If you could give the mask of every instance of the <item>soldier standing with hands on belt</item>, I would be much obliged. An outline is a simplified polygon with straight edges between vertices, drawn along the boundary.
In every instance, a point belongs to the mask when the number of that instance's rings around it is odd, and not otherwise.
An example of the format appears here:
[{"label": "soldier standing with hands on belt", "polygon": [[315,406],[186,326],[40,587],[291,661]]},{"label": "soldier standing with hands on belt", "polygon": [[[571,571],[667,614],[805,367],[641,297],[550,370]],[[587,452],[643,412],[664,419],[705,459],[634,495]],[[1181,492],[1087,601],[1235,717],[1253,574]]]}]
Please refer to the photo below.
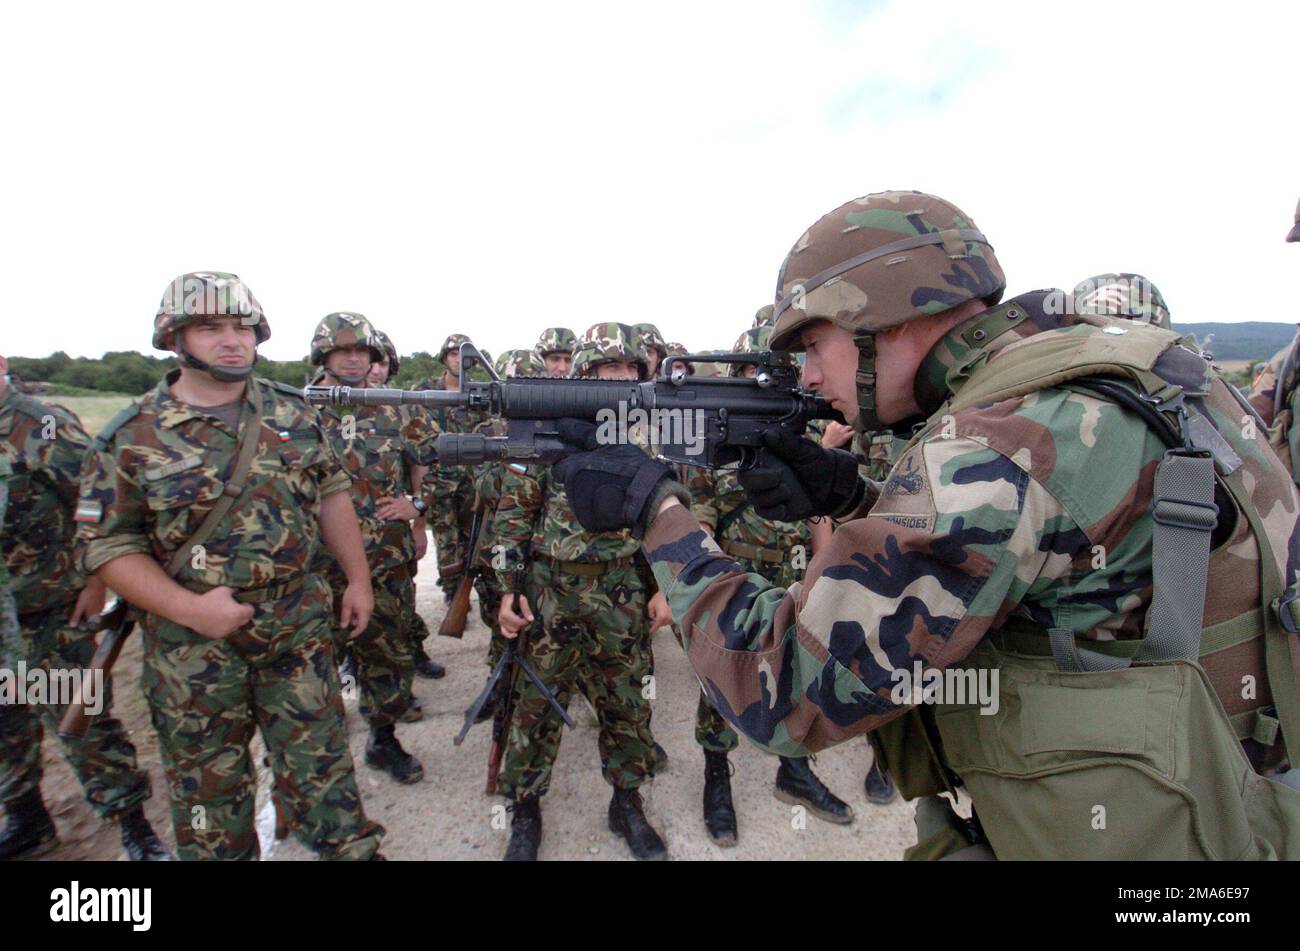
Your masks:
[{"label": "soldier standing with hands on belt", "polygon": [[154,346],[175,353],[181,366],[110,422],[88,453],[76,516],[82,565],[139,610],[144,640],[143,683],[168,780],[178,852],[183,859],[255,859],[259,853],[253,817],[255,780],[248,744],[260,729],[291,824],[303,842],[325,858],[366,859],[376,856],[384,829],[365,817],[347,743],[332,641],[330,588],[308,569],[322,540],[348,579],[338,606],[342,624],[358,634],[368,626],[373,607],[370,577],[346,474],[325,437],[317,414],[294,389],[253,376],[257,346],[271,334],[260,305],[236,275],[216,271],[185,274],[168,286],[155,320]]}]

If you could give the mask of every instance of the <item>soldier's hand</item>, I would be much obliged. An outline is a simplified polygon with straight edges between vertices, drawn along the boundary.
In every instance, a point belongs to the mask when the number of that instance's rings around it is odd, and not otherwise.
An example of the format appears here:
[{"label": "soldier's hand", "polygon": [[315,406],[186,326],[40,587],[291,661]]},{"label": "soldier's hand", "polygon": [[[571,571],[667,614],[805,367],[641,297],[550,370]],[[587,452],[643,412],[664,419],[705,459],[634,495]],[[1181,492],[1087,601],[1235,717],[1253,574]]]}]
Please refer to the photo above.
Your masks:
[{"label": "soldier's hand", "polygon": [[358,636],[368,627],[374,608],[373,591],[368,580],[361,582],[349,583],[345,589],[340,604],[340,626],[351,630],[350,639]]},{"label": "soldier's hand", "polygon": [[242,604],[234,599],[232,588],[220,586],[198,596],[198,603],[195,613],[195,623],[190,625],[191,629],[203,636],[213,639],[223,639],[241,628],[251,621],[255,612],[252,605]]},{"label": "soldier's hand", "polygon": [[857,460],[852,454],[840,449],[823,449],[809,439],[780,428],[773,428],[763,433],[764,448],[755,467],[738,472],[738,479],[754,507],[754,512],[764,519],[792,522],[824,515],[836,516],[852,510],[865,494],[865,480],[859,476]]},{"label": "soldier's hand", "polygon": [[381,497],[376,504],[376,516],[384,520],[400,520],[411,521],[418,518],[419,514],[414,505],[409,499],[402,497]]},{"label": "soldier's hand", "polygon": [[836,421],[828,421],[826,428],[821,437],[821,447],[829,449],[841,448],[849,444],[854,433],[853,426]]},{"label": "soldier's hand", "polygon": [[91,618],[103,612],[107,597],[107,586],[101,579],[92,576],[80,593],[74,606],[73,612],[69,620],[69,624],[74,627]]},{"label": "soldier's hand", "polygon": [[647,616],[650,622],[650,629],[652,633],[665,626],[672,624],[673,620],[672,613],[665,596],[662,592],[657,592],[647,603]]},{"label": "soldier's hand", "polygon": [[429,540],[426,523],[422,520],[418,520],[413,526],[416,554],[416,562],[423,560],[427,553],[429,544]]},{"label": "soldier's hand", "polygon": [[[596,532],[632,529],[635,537],[640,538],[652,513],[650,503],[665,480],[675,486],[669,466],[651,459],[641,448],[630,444],[598,445],[596,426],[586,421],[563,419],[557,422],[556,429],[561,440],[578,451],[559,462],[553,470],[557,482],[564,486],[568,501],[577,519],[586,530]],[[684,494],[684,490],[676,486],[676,492]]]},{"label": "soldier's hand", "polygon": [[510,596],[503,598],[498,613],[498,620],[503,636],[509,639],[515,639],[522,630],[534,621],[534,617],[527,599],[523,594],[518,596],[519,608],[518,614],[513,608],[514,597]]}]

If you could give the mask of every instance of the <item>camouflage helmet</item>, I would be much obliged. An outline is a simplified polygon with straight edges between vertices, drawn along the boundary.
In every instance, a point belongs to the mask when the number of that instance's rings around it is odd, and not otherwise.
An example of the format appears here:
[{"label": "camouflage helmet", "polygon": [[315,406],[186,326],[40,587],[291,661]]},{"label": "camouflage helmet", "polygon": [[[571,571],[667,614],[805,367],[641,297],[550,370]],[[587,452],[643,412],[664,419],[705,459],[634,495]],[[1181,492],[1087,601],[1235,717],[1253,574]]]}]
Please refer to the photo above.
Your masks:
[{"label": "camouflage helmet", "polygon": [[1300,242],[1300,202],[1298,202],[1294,220],[1294,226],[1287,235],[1286,242]]},{"label": "camouflage helmet", "polygon": [[469,337],[463,334],[453,333],[447,337],[439,351],[438,358],[440,362],[445,362],[445,357],[449,351],[456,350],[459,354],[459,349],[462,344],[468,343],[472,343]]},{"label": "camouflage helmet", "polygon": [[382,359],[384,351],[376,331],[367,319],[362,314],[351,312],[335,312],[324,317],[316,327],[311,346],[310,361],[313,365],[324,366],[328,353],[341,348],[360,345],[370,348],[373,363]]},{"label": "camouflage helmet", "polygon": [[571,355],[577,346],[577,338],[573,331],[562,327],[554,327],[545,329],[541,334],[534,350],[537,356],[543,357],[549,354],[563,352]]},{"label": "camouflage helmet", "polygon": [[646,379],[649,371],[648,361],[637,331],[629,325],[613,322],[594,324],[583,335],[574,356],[570,373],[572,377],[596,376],[595,371],[600,364],[616,361],[635,361],[638,365],[640,379]]},{"label": "camouflage helmet", "polygon": [[658,328],[653,323],[637,323],[632,328],[638,336],[642,348],[648,353],[652,350],[656,350],[661,361],[667,354],[667,345]]},{"label": "camouflage helmet", "polygon": [[234,273],[205,271],[186,273],[174,279],[165,291],[156,314],[153,344],[155,349],[170,351],[174,346],[173,333],[201,318],[210,317],[239,316],[242,323],[254,325],[258,345],[264,342],[271,336],[270,328],[260,304],[245,283]]},{"label": "camouflage helmet", "polygon": [[389,358],[389,380],[397,375],[400,369],[400,357],[394,345],[388,335],[382,331],[375,329],[374,334],[384,354]]},{"label": "camouflage helmet", "polygon": [[506,350],[498,357],[494,364],[498,375],[502,377],[519,376],[536,376],[545,375],[545,368],[540,358],[533,350],[527,349]]},{"label": "camouflage helmet", "polygon": [[768,304],[758,309],[754,316],[754,320],[752,325],[754,328],[771,327],[775,324],[774,313],[774,305]]},{"label": "camouflage helmet", "polygon": [[1137,273],[1108,273],[1092,277],[1078,284],[1072,292],[1075,313],[1088,315],[1123,318],[1150,324],[1167,329],[1171,328],[1171,314],[1158,288],[1148,279]]},{"label": "camouflage helmet", "polygon": [[827,320],[857,335],[879,332],[922,317],[939,314],[972,300],[982,300],[991,306],[999,301],[1007,283],[990,244],[968,216],[945,200],[915,190],[875,193],[846,203],[818,220],[799,238],[783,262],[778,279],[772,347],[790,351],[801,350],[800,330],[816,320]]},{"label": "camouflage helmet", "polygon": [[[753,327],[741,334],[733,346],[731,353],[758,353],[769,349],[769,342],[772,331],[770,327]],[[730,364],[728,375],[733,377],[741,375],[742,364]]]}]

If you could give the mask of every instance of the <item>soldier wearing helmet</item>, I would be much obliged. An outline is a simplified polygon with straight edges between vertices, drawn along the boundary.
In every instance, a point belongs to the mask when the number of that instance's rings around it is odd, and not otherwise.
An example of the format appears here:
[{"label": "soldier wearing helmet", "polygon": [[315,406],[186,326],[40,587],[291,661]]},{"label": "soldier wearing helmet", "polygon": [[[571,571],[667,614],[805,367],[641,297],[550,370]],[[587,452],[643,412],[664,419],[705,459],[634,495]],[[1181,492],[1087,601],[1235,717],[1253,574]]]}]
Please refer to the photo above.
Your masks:
[{"label": "soldier wearing helmet", "polygon": [[495,362],[495,367],[500,377],[528,377],[548,375],[546,366],[535,350],[529,349],[515,349],[504,351]]},{"label": "soldier wearing helmet", "polygon": [[536,355],[544,362],[546,374],[553,378],[562,378],[568,376],[571,365],[573,352],[577,343],[575,334],[567,328],[556,327],[544,330],[535,348]]},{"label": "soldier wearing helmet", "polygon": [[[529,552],[527,580],[517,614],[511,597],[501,601],[500,622],[504,636],[512,638],[537,616],[542,622],[527,643],[526,658],[564,705],[576,688],[590,698],[600,722],[599,742],[603,776],[614,789],[608,812],[609,826],[640,860],[666,857],[664,842],[646,819],[638,789],[655,773],[656,761],[648,701],[642,691],[652,666],[645,577],[637,564],[638,544],[628,531],[588,532],[578,525],[551,470],[529,466],[525,472],[507,472],[492,532],[513,563],[501,571],[501,585],[507,590],[520,552]],[[500,778],[501,789],[513,802],[512,832],[505,859],[536,860],[541,839],[540,800],[548,790],[563,724],[535,685],[522,679]],[[646,359],[634,329],[622,324],[605,322],[587,329],[574,356],[573,375],[580,378],[636,380],[646,378]],[[634,433],[629,437],[646,442],[646,434]]]},{"label": "soldier wearing helmet", "polygon": [[648,365],[647,379],[652,379],[658,375],[659,368],[663,360],[667,355],[667,346],[663,337],[658,328],[653,323],[640,323],[632,326],[638,337],[641,348],[645,353]]},{"label": "soldier wearing helmet", "polygon": [[1172,330],[1170,311],[1157,287],[1150,280],[1139,274],[1131,273],[1108,273],[1092,277],[1078,284],[1073,290],[1073,305],[1077,313],[1133,320]]},{"label": "soldier wearing helmet", "polygon": [[[375,608],[369,625],[360,637],[350,637],[341,626],[336,629],[336,653],[351,654],[360,691],[361,711],[370,728],[365,754],[366,765],[386,772],[401,784],[416,783],[424,776],[421,764],[403,749],[395,734],[396,722],[419,719],[412,691],[415,662],[410,622],[415,596],[412,567],[417,555],[416,527],[425,510],[424,500],[415,494],[434,458],[437,429],[427,417],[402,406],[328,406],[321,409],[321,420],[335,454],[351,478],[353,502],[357,513],[375,595]],[[311,345],[311,361],[326,370],[325,385],[363,385],[371,366],[383,356],[383,341],[363,314],[337,311],[320,320]],[[340,565],[327,555],[321,555],[316,565],[340,601],[347,582]]]},{"label": "soldier wearing helmet", "polygon": [[771,328],[775,322],[773,305],[769,304],[761,307],[755,313],[753,324],[753,328]]},{"label": "soldier wearing helmet", "polygon": [[[75,503],[83,463],[91,441],[74,413],[21,392],[8,377],[8,362],[0,355],[0,467],[9,475],[7,511],[4,480],[0,480],[0,516],[4,553],[0,567],[5,629],[0,631],[0,668],[13,672],[22,663],[30,671],[88,670],[96,648],[95,636],[81,622],[103,611],[107,591],[101,579],[87,579],[75,566]],[[144,815],[143,804],[152,791],[149,775],[138,767],[136,751],[124,726],[107,709],[93,719],[83,737],[59,737],[61,749],[96,815],[117,822],[127,854],[133,860],[161,860],[171,857]],[[43,733],[57,726],[62,707],[54,704],[12,702],[13,698],[0,698],[0,804],[7,819],[0,834],[0,861],[39,854],[56,839],[56,829],[41,795]]]},{"label": "soldier wearing helmet", "polygon": [[[225,272],[191,272],[176,278],[165,291],[155,318],[153,345],[155,349],[175,351],[183,367],[205,373],[218,382],[241,382],[250,376],[257,361],[256,347],[270,338],[270,328],[259,302],[237,275]],[[237,324],[242,328],[251,328],[252,345],[237,346],[229,340],[207,359],[194,353],[194,336],[185,334],[185,329],[197,325],[207,331],[220,324]]]},{"label": "soldier wearing helmet", "polygon": [[371,387],[385,387],[400,371],[400,357],[390,338],[382,331],[375,329],[375,336],[380,345],[382,357],[373,364],[367,377],[367,384]]},{"label": "soldier wearing helmet", "polygon": [[[830,515],[839,526],[798,587],[778,589],[717,548],[686,508],[666,466],[605,447],[574,453],[555,468],[584,524],[645,527],[643,547],[685,636],[687,654],[716,708],[740,731],[771,752],[799,756],[865,733],[906,799],[917,799],[918,842],[910,856],[993,855],[1003,858],[1196,858],[1296,855],[1281,828],[1300,822],[1300,791],[1263,774],[1300,761],[1300,699],[1294,670],[1300,574],[1288,555],[1300,534],[1300,498],[1280,462],[1260,450],[1262,434],[1241,424],[1242,406],[1203,354],[1175,333],[1152,326],[1050,311],[1062,291],[1036,291],[1001,302],[1006,280],[988,239],[957,206],[918,192],[884,192],[853,200],[817,220],[793,245],[778,276],[772,346],[806,350],[803,379],[861,432],[918,427],[880,492],[871,492],[852,455],[776,429],[764,434],[765,456],[739,477],[758,515],[786,520]],[[974,819],[959,818],[942,795],[963,785],[973,800]],[[1167,797],[1147,780],[1159,760],[1179,789]],[[1267,681],[1273,699],[1242,696],[1241,683]],[[1156,698],[1165,689],[1190,701],[1176,708]],[[1150,804],[1138,810],[1105,807],[1123,801]],[[1250,643],[1273,646],[1269,664]],[[1098,834],[1099,804],[1109,825]],[[1142,724],[1165,723],[1157,737]]]},{"label": "soldier wearing helmet", "polygon": [[182,365],[111,421],[86,453],[76,514],[79,565],[140,610],[145,691],[167,774],[178,853],[182,859],[254,859],[258,853],[252,796],[256,786],[248,743],[259,727],[293,827],[303,842],[326,857],[365,859],[376,855],[384,829],[365,818],[347,741],[339,683],[333,666],[331,589],[310,563],[323,542],[346,578],[336,613],[340,624],[358,634],[370,624],[374,593],[346,476],[316,413],[295,389],[250,375],[256,346],[270,330],[251,293],[233,274],[185,274],[170,285],[155,323],[155,345],[175,350]]},{"label": "soldier wearing helmet", "polygon": [[[802,521],[794,523],[770,521],[754,513],[733,470],[689,469],[685,479],[692,498],[691,513],[723,549],[748,571],[757,573],[772,583],[787,586],[800,580],[814,549],[810,523]],[[731,793],[728,754],[738,746],[738,736],[701,690],[697,706],[695,738],[704,751],[705,767],[703,814],[705,825],[714,843],[728,848],[738,842],[738,827]],[[806,757],[780,756],[774,791],[780,801],[803,806],[814,815],[834,824],[850,824],[854,818],[853,808],[833,794],[814,773]],[[755,353],[767,350],[771,327],[746,330],[732,347],[732,353]],[[756,367],[751,364],[729,364],[730,376],[753,377]],[[662,613],[667,613],[663,593],[656,593],[655,600],[664,602]],[[674,626],[674,634],[681,643],[681,631]]]},{"label": "soldier wearing helmet", "polygon": [[[404,627],[410,632],[416,674],[427,679],[438,679],[445,676],[445,668],[428,656],[424,645],[430,633],[425,621],[416,608],[414,579],[418,572],[419,562],[425,557],[429,543],[426,514],[422,511],[413,523],[412,530],[415,542],[415,555],[410,564],[410,595],[402,600]],[[366,381],[369,387],[387,387],[400,371],[400,356],[391,339],[382,330],[374,329],[374,335],[382,350],[383,357],[372,365]],[[412,502],[419,508],[428,507],[422,496],[422,481],[427,472],[426,467],[414,467],[412,477],[415,481],[410,490],[416,495]],[[399,407],[403,414],[414,419],[415,425],[426,426],[431,425],[431,418],[423,407],[411,405]],[[418,698],[413,698],[411,710],[402,719],[408,723],[419,719],[421,706]],[[355,660],[349,652],[344,655],[344,671],[355,676]]]}]

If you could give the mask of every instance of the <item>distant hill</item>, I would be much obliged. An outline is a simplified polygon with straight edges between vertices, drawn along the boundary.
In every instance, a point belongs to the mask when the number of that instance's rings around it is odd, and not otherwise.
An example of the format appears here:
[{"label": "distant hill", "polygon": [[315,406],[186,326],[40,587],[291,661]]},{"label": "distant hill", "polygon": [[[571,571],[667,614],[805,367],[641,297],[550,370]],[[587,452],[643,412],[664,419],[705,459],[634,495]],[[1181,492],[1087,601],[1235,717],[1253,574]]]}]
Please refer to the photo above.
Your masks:
[{"label": "distant hill", "polygon": [[1265,360],[1290,342],[1296,335],[1297,327],[1295,323],[1255,322],[1227,323],[1218,322],[1190,323],[1175,322],[1173,326],[1177,332],[1194,334],[1199,342],[1204,343],[1210,334],[1214,335],[1209,348],[1217,360]]}]

